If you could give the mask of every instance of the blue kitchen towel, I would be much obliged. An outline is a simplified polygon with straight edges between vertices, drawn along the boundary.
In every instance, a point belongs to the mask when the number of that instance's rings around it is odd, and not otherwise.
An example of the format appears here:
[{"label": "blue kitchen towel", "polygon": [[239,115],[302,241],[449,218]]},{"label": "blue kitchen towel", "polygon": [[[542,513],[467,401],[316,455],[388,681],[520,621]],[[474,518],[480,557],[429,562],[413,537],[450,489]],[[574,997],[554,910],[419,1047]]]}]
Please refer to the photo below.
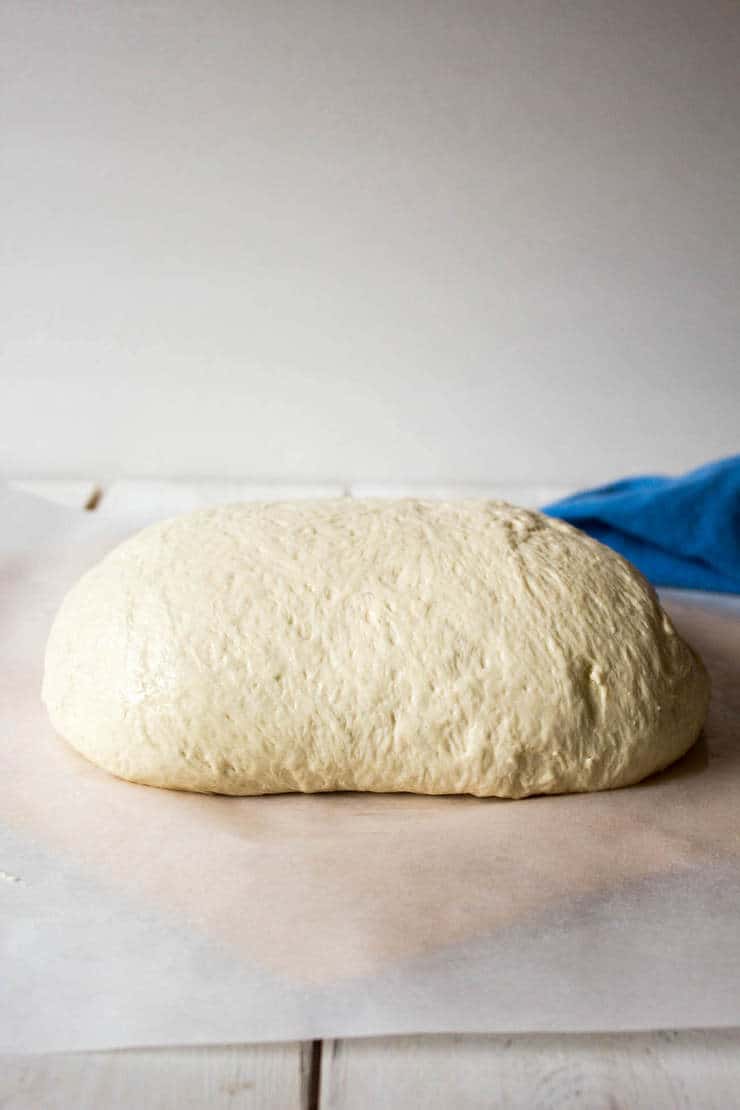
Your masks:
[{"label": "blue kitchen towel", "polygon": [[740,593],[740,454],[704,466],[681,477],[648,476],[629,478],[568,497],[544,507],[542,511],[571,523],[626,557],[655,585],[735,593]]}]

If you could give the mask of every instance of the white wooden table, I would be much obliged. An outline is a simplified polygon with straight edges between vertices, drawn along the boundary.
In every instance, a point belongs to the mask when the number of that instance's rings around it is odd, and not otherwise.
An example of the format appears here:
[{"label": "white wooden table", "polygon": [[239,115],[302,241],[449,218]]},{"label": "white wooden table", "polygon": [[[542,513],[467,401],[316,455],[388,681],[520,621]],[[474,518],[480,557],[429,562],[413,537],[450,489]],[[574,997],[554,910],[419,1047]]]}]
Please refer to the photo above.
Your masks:
[{"label": "white wooden table", "polygon": [[[300,1110],[441,1110],[492,1107],[533,1109],[581,1107],[591,1110],[660,1110],[677,1107],[725,1110],[740,1108],[740,1030],[608,1035],[426,1036],[201,1048],[147,1049],[0,1058],[0,1107],[4,1110],[128,1110],[258,1108]],[[14,485],[68,505],[104,512],[131,505],[154,518],[204,505],[243,498],[425,492],[431,495],[468,492],[508,498],[526,504],[537,504],[560,495],[563,489],[501,486],[470,490],[324,486],[285,488],[242,483],[131,481],[114,483],[108,489],[93,481],[27,480]]]}]

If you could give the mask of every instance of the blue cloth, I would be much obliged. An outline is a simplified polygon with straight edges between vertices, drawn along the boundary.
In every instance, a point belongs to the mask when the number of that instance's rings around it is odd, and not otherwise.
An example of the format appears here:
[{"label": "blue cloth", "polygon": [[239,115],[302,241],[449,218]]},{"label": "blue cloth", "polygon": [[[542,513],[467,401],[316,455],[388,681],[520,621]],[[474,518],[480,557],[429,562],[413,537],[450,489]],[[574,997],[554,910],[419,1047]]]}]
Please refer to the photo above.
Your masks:
[{"label": "blue cloth", "polygon": [[655,585],[735,593],[740,593],[740,454],[702,467],[680,477],[649,476],[630,478],[580,493],[546,506],[542,511],[571,523],[626,557]]}]

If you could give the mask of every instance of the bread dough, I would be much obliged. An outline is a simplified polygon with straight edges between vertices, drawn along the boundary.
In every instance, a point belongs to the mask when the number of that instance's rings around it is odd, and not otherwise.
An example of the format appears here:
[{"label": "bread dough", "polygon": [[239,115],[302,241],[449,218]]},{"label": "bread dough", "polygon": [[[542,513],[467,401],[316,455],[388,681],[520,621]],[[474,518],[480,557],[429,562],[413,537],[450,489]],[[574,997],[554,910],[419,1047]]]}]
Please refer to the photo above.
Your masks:
[{"label": "bread dough", "polygon": [[124,779],[156,786],[229,794],[348,790],[489,795],[517,798],[532,794],[598,790],[635,783],[681,756],[696,739],[706,714],[710,686],[702,662],[677,634],[647,581],[620,556],[564,523],[496,501],[341,500],[276,504],[242,504],[206,510],[151,526],[114,550],[71,589],[56,618],[47,647],[43,696],[55,729],[88,759]]}]

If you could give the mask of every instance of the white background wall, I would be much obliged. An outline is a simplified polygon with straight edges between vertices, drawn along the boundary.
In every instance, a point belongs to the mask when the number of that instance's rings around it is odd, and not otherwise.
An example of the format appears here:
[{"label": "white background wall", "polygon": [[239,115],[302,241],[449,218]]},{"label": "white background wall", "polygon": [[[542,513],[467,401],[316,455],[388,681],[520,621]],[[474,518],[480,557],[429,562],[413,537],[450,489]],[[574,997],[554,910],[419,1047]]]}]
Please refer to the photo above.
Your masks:
[{"label": "white background wall", "polygon": [[69,0],[1,0],[3,265],[2,468],[6,474],[248,475],[256,478],[593,481],[641,469],[677,470],[740,447],[740,9],[734,0],[414,0],[350,2]]}]

